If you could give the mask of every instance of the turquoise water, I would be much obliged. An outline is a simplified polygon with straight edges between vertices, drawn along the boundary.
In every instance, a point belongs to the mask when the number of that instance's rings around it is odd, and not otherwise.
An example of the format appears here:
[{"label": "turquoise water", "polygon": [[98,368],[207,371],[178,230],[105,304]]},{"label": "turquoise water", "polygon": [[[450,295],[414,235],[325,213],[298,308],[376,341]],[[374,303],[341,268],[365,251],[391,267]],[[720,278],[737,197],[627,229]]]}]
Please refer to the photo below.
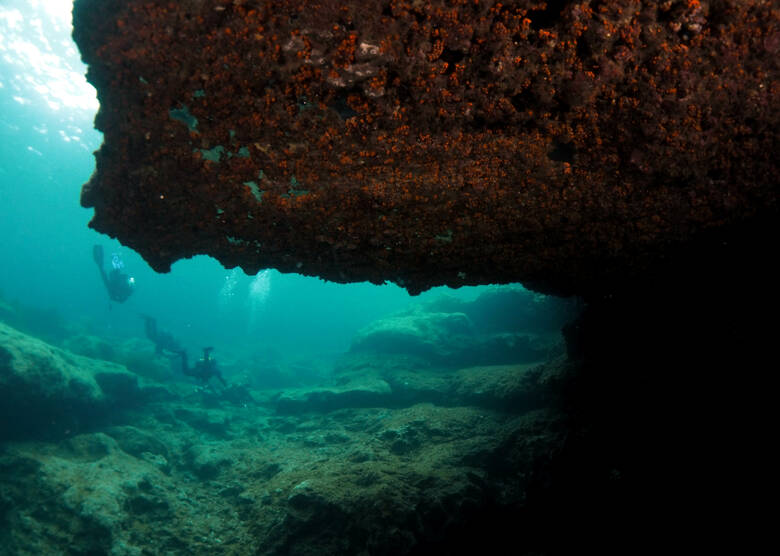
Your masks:
[{"label": "turquoise water", "polygon": [[[143,335],[142,312],[156,317],[160,327],[172,333],[193,354],[206,345],[215,346],[215,355],[234,356],[272,352],[290,353],[326,360],[346,350],[355,332],[371,321],[443,292],[471,300],[481,288],[436,289],[414,298],[395,285],[339,284],[270,270],[257,281],[239,270],[227,270],[207,256],[177,262],[169,274],[156,274],[134,251],[86,227],[93,212],[79,206],[80,188],[94,170],[93,152],[101,145],[102,135],[91,127],[98,106],[94,90],[83,78],[86,70],[71,39],[70,4],[67,0],[25,2],[12,0],[0,6],[0,238],[0,295],[7,301],[35,308],[94,334],[124,338]],[[102,244],[108,261],[113,253],[118,254],[136,285],[135,292],[125,304],[110,303],[92,259],[92,245]]]},{"label": "turquoise water", "polygon": [[[484,554],[484,540],[500,533],[526,539],[513,527],[533,514],[523,506],[537,462],[561,451],[562,425],[552,388],[567,370],[560,326],[572,316],[573,303],[528,292],[517,285],[435,289],[413,297],[397,285],[341,284],[266,269],[251,277],[205,256],[175,262],[170,273],[156,274],[135,251],[87,227],[93,211],[79,206],[81,185],[91,177],[102,136],[91,127],[98,104],[72,41],[69,0],[4,0],[0,5],[0,556],[25,554],[138,555],[443,554]],[[93,246],[102,245],[107,271],[115,258],[135,283],[132,295],[122,303],[111,301],[93,257]],[[147,337],[144,315],[151,316],[168,336]],[[201,359],[208,345],[217,364]]]}]

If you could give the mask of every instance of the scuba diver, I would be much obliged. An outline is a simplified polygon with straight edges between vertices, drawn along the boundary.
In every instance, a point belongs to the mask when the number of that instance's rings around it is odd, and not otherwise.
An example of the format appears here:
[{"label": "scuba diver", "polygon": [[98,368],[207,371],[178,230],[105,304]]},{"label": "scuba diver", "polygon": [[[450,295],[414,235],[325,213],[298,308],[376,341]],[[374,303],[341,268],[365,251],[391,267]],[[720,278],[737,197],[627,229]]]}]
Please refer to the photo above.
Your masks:
[{"label": "scuba diver", "polygon": [[102,280],[111,300],[120,303],[125,302],[134,291],[135,280],[123,272],[124,264],[117,253],[112,255],[112,269],[107,275],[104,268],[104,253],[101,245],[93,245],[93,259],[98,267]]},{"label": "scuba diver", "polygon": [[213,347],[203,348],[204,356],[191,369],[188,365],[186,351],[182,349],[179,352],[182,358],[182,370],[184,375],[191,376],[200,380],[205,385],[212,377],[216,377],[220,381],[225,388],[227,384],[218,368],[216,360],[212,359],[210,356],[211,351],[213,351]]},{"label": "scuba diver", "polygon": [[165,351],[177,354],[181,354],[183,350],[178,341],[168,332],[158,330],[156,319],[144,314],[140,314],[141,318],[145,320],[145,329],[146,337],[155,344],[155,351],[156,355],[162,355]]}]

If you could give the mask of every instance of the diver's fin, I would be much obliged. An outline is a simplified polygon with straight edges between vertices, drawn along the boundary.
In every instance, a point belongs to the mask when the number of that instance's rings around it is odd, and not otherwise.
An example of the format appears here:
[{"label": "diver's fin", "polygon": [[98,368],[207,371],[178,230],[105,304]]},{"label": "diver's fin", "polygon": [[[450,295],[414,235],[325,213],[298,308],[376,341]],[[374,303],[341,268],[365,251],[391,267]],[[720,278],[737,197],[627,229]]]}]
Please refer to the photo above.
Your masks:
[{"label": "diver's fin", "polygon": [[101,245],[93,245],[93,258],[96,264],[102,268],[104,260],[104,254],[103,249]]}]

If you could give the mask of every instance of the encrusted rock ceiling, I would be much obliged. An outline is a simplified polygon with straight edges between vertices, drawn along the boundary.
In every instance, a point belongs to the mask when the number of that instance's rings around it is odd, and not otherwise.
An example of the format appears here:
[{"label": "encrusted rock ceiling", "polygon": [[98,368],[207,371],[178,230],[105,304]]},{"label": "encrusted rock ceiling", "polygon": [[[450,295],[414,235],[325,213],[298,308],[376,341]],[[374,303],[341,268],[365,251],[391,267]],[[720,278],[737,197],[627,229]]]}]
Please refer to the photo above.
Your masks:
[{"label": "encrusted rock ceiling", "polygon": [[106,140],[96,155],[98,169],[82,191],[82,205],[96,208],[91,225],[138,251],[158,271],[167,271],[175,260],[204,253],[251,273],[267,266],[338,281],[393,281],[415,293],[433,286],[517,281],[546,293],[593,295],[649,270],[669,252],[710,233],[777,212],[780,14],[776,3],[757,0],[432,1],[158,0],[75,0],[73,32],[102,105],[95,124]]}]

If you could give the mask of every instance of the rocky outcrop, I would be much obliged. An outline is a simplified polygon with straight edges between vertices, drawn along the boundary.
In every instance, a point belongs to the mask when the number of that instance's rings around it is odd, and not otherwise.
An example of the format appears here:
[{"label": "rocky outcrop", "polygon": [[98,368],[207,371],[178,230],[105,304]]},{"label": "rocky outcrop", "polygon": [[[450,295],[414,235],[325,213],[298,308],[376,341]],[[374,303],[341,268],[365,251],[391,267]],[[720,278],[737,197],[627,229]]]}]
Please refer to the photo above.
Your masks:
[{"label": "rocky outcrop", "polygon": [[96,154],[97,170],[82,190],[82,205],[96,209],[90,226],[137,250],[157,271],[167,271],[176,259],[209,253],[229,268],[238,265],[251,274],[266,266],[338,281],[394,281],[414,293],[432,286],[519,282],[539,291],[595,297],[607,294],[627,279],[640,278],[677,251],[704,237],[717,246],[733,227],[758,217],[777,218],[778,70],[780,35],[774,3],[757,0],[634,2],[625,1],[418,2],[273,0],[267,1],[76,0],[73,32],[102,105],[95,123],[105,142]]},{"label": "rocky outcrop", "polygon": [[469,301],[443,295],[413,306],[409,309],[370,323],[354,336],[350,350],[338,361],[330,380],[323,380],[316,386],[288,388],[267,400],[279,413],[297,413],[309,411],[327,411],[348,407],[401,407],[424,402],[447,406],[469,405],[523,412],[536,405],[547,395],[537,380],[542,374],[565,367],[560,329],[575,313],[576,303],[535,294],[519,287],[492,288]]},{"label": "rocky outcrop", "polygon": [[114,438],[104,433],[77,435],[54,450],[41,450],[33,446],[14,448],[0,455],[0,469],[15,476],[14,481],[0,481],[0,499],[14,509],[13,515],[5,515],[4,548],[11,553],[58,553],[65,547],[75,553],[113,554],[129,556],[142,553],[140,546],[148,545],[148,538],[143,532],[144,527],[154,526],[159,550],[165,551],[187,546],[179,537],[188,526],[177,516],[184,515],[197,519],[197,510],[192,503],[175,497],[176,486],[166,474],[161,457],[152,458],[148,452],[134,456],[124,452]]},{"label": "rocky outcrop", "polygon": [[83,357],[55,347],[0,323],[0,439],[41,435],[56,437],[74,433],[108,419],[123,408],[131,407],[161,392],[161,388],[141,385],[137,376],[121,366],[111,362]]},{"label": "rocky outcrop", "polygon": [[62,347],[70,352],[90,358],[111,361],[123,366],[137,375],[158,381],[168,381],[173,377],[180,374],[180,364],[177,356],[169,357],[156,352],[154,344],[150,340],[139,338],[132,338],[110,341],[100,337],[82,333],[66,337],[62,342]]},{"label": "rocky outcrop", "polygon": [[[473,553],[484,547],[485,537],[491,537],[504,527],[506,519],[518,518],[516,500],[488,509],[483,503],[493,487],[513,485],[524,491],[522,475],[528,480],[534,472],[532,460],[516,461],[511,480],[502,472],[502,479],[475,469],[494,455],[506,433],[498,432],[492,419],[462,408],[447,410],[421,405],[388,415],[381,426],[375,424],[363,432],[360,444],[355,443],[357,436],[347,432],[345,441],[324,440],[311,449],[321,455],[347,453],[334,461],[320,460],[314,473],[301,470],[274,478],[289,480],[287,488],[271,495],[269,502],[280,506],[280,519],[272,524],[267,518],[258,524],[258,530],[265,533],[268,554],[310,553],[315,554],[348,554],[362,551],[378,555],[428,553]],[[510,425],[521,434],[532,435],[547,427],[549,415],[535,414]],[[553,433],[544,440],[548,448],[555,446],[559,439]],[[523,523],[523,529],[532,526],[533,519]]]},{"label": "rocky outcrop", "polygon": [[339,368],[333,383],[315,387],[288,389],[269,398],[268,403],[280,414],[297,414],[309,412],[326,412],[344,408],[369,407],[402,408],[419,403],[430,403],[447,407],[467,406],[521,413],[549,404],[562,379],[569,370],[563,357],[544,364],[487,366],[463,368],[453,372],[437,371],[404,364],[398,360],[384,361],[371,358],[351,358]]},{"label": "rocky outcrop", "polygon": [[[148,419],[143,425],[114,427],[102,432],[78,435],[56,445],[37,443],[7,443],[0,452],[0,542],[9,553],[58,553],[66,546],[71,552],[131,555],[144,553],[233,554],[380,554],[449,553],[463,549],[477,550],[486,535],[499,535],[507,519],[518,518],[531,480],[540,472],[535,463],[536,451],[556,450],[561,440],[553,425],[560,417],[551,411],[537,411],[509,416],[483,409],[439,407],[421,404],[395,411],[383,409],[343,409],[327,414],[273,417],[261,411],[245,412],[231,424],[232,436],[206,440],[195,431]],[[513,434],[535,447],[514,455],[506,451]],[[540,536],[534,518],[523,520],[525,540]],[[495,499],[494,490],[521,495]],[[505,458],[511,465],[494,465]]]},{"label": "rocky outcrop", "polygon": [[444,295],[406,310],[371,323],[358,332],[352,340],[350,355],[371,354],[378,358],[398,357],[411,361],[416,359],[418,365],[440,368],[458,368],[477,365],[517,364],[545,361],[562,350],[560,328],[576,314],[576,302],[536,295],[519,287],[492,288],[470,302]]},{"label": "rocky outcrop", "polygon": [[460,349],[461,338],[473,335],[473,326],[464,313],[436,313],[416,311],[410,313],[388,317],[372,323],[363,329],[353,338],[351,352],[369,351],[379,353],[404,354],[435,362],[442,362],[456,358]]},{"label": "rocky outcrop", "polygon": [[334,384],[327,384],[319,387],[299,388],[288,389],[272,398],[273,404],[277,411],[281,413],[297,413],[309,411],[330,411],[336,409],[350,407],[390,407],[396,405],[392,390],[387,382],[380,377],[367,373],[361,373],[349,379],[342,380]]},{"label": "rocky outcrop", "polygon": [[434,313],[418,310],[381,319],[360,330],[353,339],[350,350],[352,354],[367,353],[414,358],[436,367],[454,367],[481,364],[493,364],[541,361],[553,353],[560,338],[553,334],[546,337],[536,334],[515,331],[489,334],[480,334],[464,313]]}]

